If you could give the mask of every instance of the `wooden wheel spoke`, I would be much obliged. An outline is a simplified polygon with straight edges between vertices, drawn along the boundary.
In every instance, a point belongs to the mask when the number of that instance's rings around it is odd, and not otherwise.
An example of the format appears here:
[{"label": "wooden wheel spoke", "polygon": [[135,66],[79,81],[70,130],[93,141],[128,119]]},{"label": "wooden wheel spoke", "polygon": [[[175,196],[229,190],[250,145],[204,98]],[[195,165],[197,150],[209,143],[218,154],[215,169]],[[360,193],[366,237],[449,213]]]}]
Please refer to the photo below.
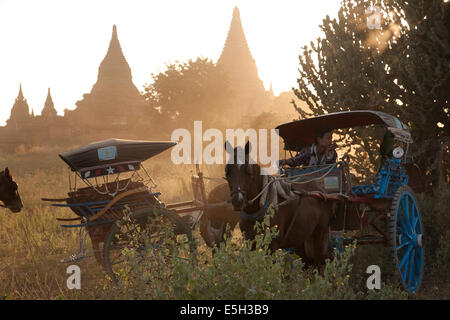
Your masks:
[{"label": "wooden wheel spoke", "polygon": [[423,252],[422,227],[420,214],[414,194],[409,186],[403,185],[397,189],[391,205],[391,214],[389,220],[389,229],[392,240],[394,258],[403,286],[409,292],[416,292],[420,284],[423,274]]},{"label": "wooden wheel spoke", "polygon": [[115,257],[118,258],[122,257],[123,258],[117,261],[115,259],[111,259],[111,265],[115,265],[120,264],[124,262],[125,262],[126,259],[122,256],[122,254],[119,255]]},{"label": "wooden wheel spoke", "polygon": [[[140,230],[146,233],[140,235],[133,232],[137,230],[135,225],[132,227],[126,224],[120,226],[114,225],[107,238],[103,247],[103,260],[106,271],[116,285],[117,284],[121,274],[120,270],[126,267],[127,271],[133,270],[132,268],[146,259],[152,259],[152,256],[147,254],[149,249],[152,251],[165,246],[167,244],[165,238],[168,234],[161,227],[173,222],[180,218],[171,212],[163,212],[166,217],[166,223],[159,220],[149,221],[145,218],[152,218],[150,213],[146,211],[135,212],[133,217],[135,221],[139,222]],[[124,248],[133,248],[133,263],[125,265],[127,259],[122,253]],[[195,254],[195,244],[190,231],[187,235],[191,245],[189,246],[190,254]],[[166,252],[164,249],[163,253],[166,256],[174,254],[173,252]]]},{"label": "wooden wheel spoke", "polygon": [[419,222],[419,219],[420,221],[418,211],[416,206],[413,206],[414,216],[413,228],[413,232],[417,233],[422,233],[420,229],[418,232],[416,232],[417,223]]},{"label": "wooden wheel spoke", "polygon": [[406,197],[403,197],[401,200],[400,204],[403,212],[404,214],[405,222],[404,220],[405,231],[412,229],[409,221],[409,211],[407,199]]},{"label": "wooden wheel spoke", "polygon": [[422,250],[421,248],[417,248],[415,253],[416,253],[414,258],[415,264],[416,274],[419,274],[421,272],[422,262]]},{"label": "wooden wheel spoke", "polygon": [[397,250],[398,250],[410,244],[410,240],[405,242],[404,242],[397,246]]},{"label": "wooden wheel spoke", "polygon": [[[399,265],[399,268],[402,269],[403,265],[408,261],[409,255],[413,248],[413,245],[411,244],[410,243]],[[406,267],[405,270],[407,269]]]},{"label": "wooden wheel spoke", "polygon": [[415,249],[413,248],[410,254],[409,265],[408,279],[408,283],[412,285],[415,278],[414,269],[414,265]]},{"label": "wooden wheel spoke", "polygon": [[397,221],[401,222],[400,223],[400,228],[402,232],[403,233],[408,235],[407,229],[400,214],[398,214],[397,217]]}]

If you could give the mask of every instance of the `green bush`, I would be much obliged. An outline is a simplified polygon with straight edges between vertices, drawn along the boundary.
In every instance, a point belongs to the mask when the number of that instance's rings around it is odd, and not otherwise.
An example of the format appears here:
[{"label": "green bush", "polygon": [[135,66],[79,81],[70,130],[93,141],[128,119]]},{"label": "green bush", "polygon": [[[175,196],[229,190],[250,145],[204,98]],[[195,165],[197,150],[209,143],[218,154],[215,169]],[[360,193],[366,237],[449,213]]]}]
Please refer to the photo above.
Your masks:
[{"label": "green bush", "polygon": [[[345,247],[344,251],[336,256],[332,261],[328,260],[320,272],[313,268],[306,269],[300,258],[280,249],[273,252],[269,251],[269,245],[278,233],[277,226],[269,227],[274,211],[270,209],[270,214],[260,223],[256,223],[257,235],[254,240],[227,238],[212,254],[208,251],[198,252],[195,256],[190,254],[186,236],[175,237],[169,224],[160,217],[154,220],[151,225],[159,227],[159,245],[157,249],[140,252],[137,248],[144,242],[148,248],[154,242],[155,228],[150,227],[136,232],[134,244],[123,251],[127,263],[121,272],[119,285],[106,288],[106,298],[135,299],[356,299],[365,298],[365,294],[353,288],[350,284],[352,267],[350,260],[355,251],[356,243]],[[374,299],[397,298],[401,296],[398,290],[387,287],[387,292],[369,294],[367,298]]]},{"label": "green bush", "polygon": [[433,194],[428,194],[418,198],[419,204],[424,230],[425,272],[432,277],[448,277],[448,271],[450,268],[450,215],[448,211],[450,207],[450,186],[446,184],[439,189],[434,190]]}]

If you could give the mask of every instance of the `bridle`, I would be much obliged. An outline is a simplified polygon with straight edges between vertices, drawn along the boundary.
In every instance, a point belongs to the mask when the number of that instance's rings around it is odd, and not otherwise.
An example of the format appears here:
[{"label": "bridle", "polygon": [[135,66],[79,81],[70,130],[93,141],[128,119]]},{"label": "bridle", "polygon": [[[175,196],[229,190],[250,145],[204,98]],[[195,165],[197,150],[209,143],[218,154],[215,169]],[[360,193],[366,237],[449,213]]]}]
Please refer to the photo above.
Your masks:
[{"label": "bridle", "polygon": [[[238,177],[238,185],[236,189],[230,192],[230,196],[231,200],[237,193],[238,197],[240,194],[242,197],[244,202],[243,207],[245,207],[248,203],[247,196],[247,192],[241,189],[241,178],[239,174]],[[238,166],[238,170],[240,167],[241,166]],[[227,168],[226,166],[226,170],[228,170]]]},{"label": "bridle", "polygon": [[239,176],[237,188],[230,192],[230,198],[233,198],[235,195],[242,196],[243,200],[243,206],[240,212],[239,213],[240,217],[244,220],[250,220],[255,221],[264,216],[267,211],[269,203],[268,200],[265,202],[264,206],[260,207],[256,212],[252,213],[248,213],[244,211],[244,209],[248,204],[252,204],[255,202],[253,201],[249,201],[247,198],[247,193],[246,191],[241,189],[240,180],[240,176]]},{"label": "bridle", "polygon": [[230,193],[231,198],[232,197],[236,194],[240,194],[244,200],[244,204],[245,203],[249,202],[247,201],[247,197],[246,196],[247,192],[243,190],[241,190],[241,186],[239,184],[238,187]]}]

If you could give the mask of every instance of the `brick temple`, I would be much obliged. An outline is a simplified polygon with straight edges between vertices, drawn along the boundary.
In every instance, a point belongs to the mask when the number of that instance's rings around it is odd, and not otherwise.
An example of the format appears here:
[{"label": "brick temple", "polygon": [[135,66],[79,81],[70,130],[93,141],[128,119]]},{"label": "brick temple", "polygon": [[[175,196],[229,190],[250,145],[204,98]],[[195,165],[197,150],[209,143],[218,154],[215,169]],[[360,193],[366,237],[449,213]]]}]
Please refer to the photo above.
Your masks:
[{"label": "brick temple", "polygon": [[[136,123],[142,123],[151,130],[151,119],[144,119],[144,111],[147,106],[144,98],[133,83],[131,70],[122,50],[118,37],[117,28],[114,24],[111,38],[107,52],[99,67],[97,80],[89,93],[84,94],[82,99],[76,102],[76,109],[72,110],[65,109],[64,116],[57,115],[49,88],[47,97],[40,116],[35,116],[34,111],[29,108],[20,84],[19,92],[11,110],[11,114],[5,127],[0,127],[0,148],[12,150],[19,145],[28,146],[46,144],[72,144],[83,143],[97,139],[104,139],[113,137],[128,138],[137,138],[131,133]],[[269,105],[273,97],[273,92],[265,90],[263,83],[259,77],[255,61],[249,49],[240,18],[239,8],[235,7],[227,37],[220,57],[216,63],[228,73],[234,95],[233,106],[241,118],[260,112]]]}]

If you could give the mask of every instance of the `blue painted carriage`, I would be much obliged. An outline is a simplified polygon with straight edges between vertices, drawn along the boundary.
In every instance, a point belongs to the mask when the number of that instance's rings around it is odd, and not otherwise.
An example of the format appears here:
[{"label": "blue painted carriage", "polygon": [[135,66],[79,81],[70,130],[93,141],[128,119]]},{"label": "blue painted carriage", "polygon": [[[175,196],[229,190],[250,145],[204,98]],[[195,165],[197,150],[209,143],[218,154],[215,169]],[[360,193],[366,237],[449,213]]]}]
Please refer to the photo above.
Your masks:
[{"label": "blue painted carriage", "polygon": [[[418,290],[422,277],[424,264],[423,241],[423,228],[415,193],[424,192],[424,186],[418,168],[411,160],[408,153],[408,147],[412,140],[409,128],[395,117],[382,112],[368,111],[354,111],[333,113],[283,124],[277,127],[285,145],[285,152],[294,152],[314,143],[315,134],[319,128],[324,127],[334,130],[371,126],[381,126],[385,128],[385,137],[380,147],[382,161],[373,183],[353,186],[349,165],[349,155],[344,155],[341,160],[333,164],[304,167],[284,167],[280,170],[282,175],[289,177],[294,186],[311,181],[317,181],[326,190],[328,198],[336,200],[336,214],[331,224],[331,241],[338,249],[356,239],[359,244],[369,244],[378,243],[391,247],[394,260],[404,288],[410,293]],[[387,152],[385,147],[392,145]]]},{"label": "blue painted carriage", "polygon": [[[123,229],[131,227],[117,223],[128,213],[131,219],[143,228],[151,222],[158,215],[162,215],[165,221],[172,224],[175,234],[186,234],[191,252],[195,250],[191,231],[201,215],[206,196],[201,172],[192,176],[192,183],[194,194],[194,200],[168,204],[162,203],[159,199],[160,193],[155,191],[156,186],[144,166],[144,161],[174,146],[175,142],[164,142],[111,139],[97,142],[59,154],[60,158],[70,167],[72,175],[69,171],[69,188],[68,197],[60,199],[45,198],[41,200],[55,202],[51,205],[55,207],[69,208],[77,216],[72,218],[56,218],[63,223],[62,228],[80,228],[80,251],[61,261],[69,263],[79,262],[86,257],[86,239],[88,234],[91,240],[94,255],[98,263],[104,266],[107,273],[113,281],[117,282],[117,274],[123,266],[122,250],[131,242],[130,232]],[[80,182],[84,185],[79,187]]]}]

